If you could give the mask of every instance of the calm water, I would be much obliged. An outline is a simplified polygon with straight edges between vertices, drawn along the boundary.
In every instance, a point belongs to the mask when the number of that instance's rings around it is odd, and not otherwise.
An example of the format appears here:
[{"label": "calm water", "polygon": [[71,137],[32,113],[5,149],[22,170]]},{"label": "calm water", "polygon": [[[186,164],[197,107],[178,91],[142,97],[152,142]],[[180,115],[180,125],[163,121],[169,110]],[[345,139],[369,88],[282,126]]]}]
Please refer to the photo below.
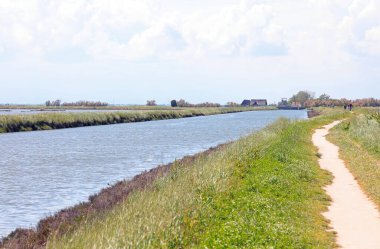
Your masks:
[{"label": "calm water", "polygon": [[35,226],[38,220],[63,208],[87,200],[88,196],[97,192],[107,185],[125,178],[131,178],[135,175],[145,170],[150,169],[160,164],[168,163],[184,156],[196,153],[218,144],[233,140],[263,127],[281,117],[302,119],[306,117],[306,111],[259,111],[171,120],[156,121],[59,130],[4,134],[0,134],[0,143],[2,151],[0,159],[0,237],[6,235],[17,227],[30,227]]}]

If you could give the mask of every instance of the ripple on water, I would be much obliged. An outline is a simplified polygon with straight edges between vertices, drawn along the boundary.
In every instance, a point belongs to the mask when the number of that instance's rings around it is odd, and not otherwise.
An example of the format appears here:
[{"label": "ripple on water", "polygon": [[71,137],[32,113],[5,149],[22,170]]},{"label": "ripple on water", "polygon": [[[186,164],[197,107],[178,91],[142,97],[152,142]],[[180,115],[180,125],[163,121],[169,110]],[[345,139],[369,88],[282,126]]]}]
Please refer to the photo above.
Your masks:
[{"label": "ripple on water", "polygon": [[18,227],[28,227],[35,226],[38,220],[63,208],[87,200],[88,196],[97,192],[109,184],[125,178],[131,178],[142,171],[150,169],[160,164],[166,164],[187,155],[191,155],[221,143],[233,140],[263,127],[280,117],[299,118],[306,118],[306,111],[259,111],[180,119],[145,122],[58,130],[4,134],[0,134],[0,143],[2,150],[0,161],[0,236],[4,236]]}]

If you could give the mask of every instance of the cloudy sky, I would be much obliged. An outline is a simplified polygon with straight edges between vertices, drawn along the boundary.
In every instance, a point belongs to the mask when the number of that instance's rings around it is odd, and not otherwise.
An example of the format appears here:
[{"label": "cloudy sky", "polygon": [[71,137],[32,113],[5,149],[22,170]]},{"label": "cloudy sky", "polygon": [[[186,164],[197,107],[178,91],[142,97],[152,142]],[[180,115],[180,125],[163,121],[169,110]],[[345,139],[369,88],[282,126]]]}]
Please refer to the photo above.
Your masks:
[{"label": "cloudy sky", "polygon": [[224,103],[231,101],[239,102],[245,98],[266,98],[271,102],[276,102],[283,97],[288,97],[298,90],[311,90],[318,95],[325,92],[335,97],[346,97],[350,98],[373,97],[380,98],[380,0],[173,0],[0,0],[0,103],[42,103],[46,100],[59,98],[65,101],[73,101],[82,99],[106,101],[110,103],[131,103],[144,104],[147,99],[155,99],[159,103],[167,103],[172,99],[183,98],[191,102],[210,101]]}]

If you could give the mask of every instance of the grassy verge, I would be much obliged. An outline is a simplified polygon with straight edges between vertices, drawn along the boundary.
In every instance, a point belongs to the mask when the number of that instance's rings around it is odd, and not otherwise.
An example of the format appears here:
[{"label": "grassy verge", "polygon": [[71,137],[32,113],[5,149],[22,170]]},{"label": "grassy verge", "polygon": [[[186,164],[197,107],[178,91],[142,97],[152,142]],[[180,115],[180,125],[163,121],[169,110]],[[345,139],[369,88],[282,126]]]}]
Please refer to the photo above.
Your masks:
[{"label": "grassy verge", "polygon": [[36,105],[0,105],[0,109],[5,110],[19,109],[32,110],[53,110],[57,111],[62,110],[103,110],[144,110],[169,110],[174,109],[170,106],[154,106],[132,105],[125,105],[115,106],[111,105],[107,106],[56,106]]},{"label": "grassy verge", "polygon": [[0,133],[5,132],[31,131],[79,127],[88,126],[102,125],[122,123],[136,122],[169,119],[202,116],[238,112],[260,110],[268,110],[264,108],[190,108],[188,109],[160,110],[150,111],[142,111],[124,112],[120,111],[116,112],[100,112],[67,113],[46,113],[27,115],[0,115]]},{"label": "grassy verge", "polygon": [[334,129],[332,131],[328,138],[334,143],[340,147],[340,154],[342,158],[351,172],[356,178],[363,189],[376,204],[380,209],[380,120],[377,115],[370,110],[359,110],[355,115],[345,121]]},{"label": "grassy verge", "polygon": [[259,132],[213,151],[199,156],[193,160],[177,162],[173,164],[168,174],[156,180],[143,190],[134,192],[123,202],[110,210],[88,217],[75,225],[75,230],[62,236],[51,236],[46,247],[51,248],[186,248],[190,247],[217,248],[331,248],[335,246],[333,234],[326,231],[328,223],[321,214],[326,208],[328,201],[322,187],[331,180],[330,175],[318,167],[316,151],[311,142],[311,137],[313,130],[334,120],[342,118],[341,114],[326,114],[311,120],[295,122],[281,120]]}]

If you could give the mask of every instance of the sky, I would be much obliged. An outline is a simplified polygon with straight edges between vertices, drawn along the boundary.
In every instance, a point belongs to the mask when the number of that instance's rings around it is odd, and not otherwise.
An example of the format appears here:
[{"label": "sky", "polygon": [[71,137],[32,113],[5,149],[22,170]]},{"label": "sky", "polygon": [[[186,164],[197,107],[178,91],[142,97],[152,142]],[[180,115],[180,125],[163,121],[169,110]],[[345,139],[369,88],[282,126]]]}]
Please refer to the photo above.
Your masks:
[{"label": "sky", "polygon": [[65,102],[81,100],[99,100],[114,104],[143,104],[152,99],[161,104],[169,104],[170,100],[182,98],[192,103],[209,102],[225,103],[229,101],[240,102],[244,99],[265,98],[271,103],[279,102],[283,97],[290,97],[300,89],[315,92],[316,96],[325,93],[337,98],[345,97],[352,99],[368,97],[380,98],[380,0],[174,0],[0,0],[0,103],[38,104],[50,99],[60,99]]}]

